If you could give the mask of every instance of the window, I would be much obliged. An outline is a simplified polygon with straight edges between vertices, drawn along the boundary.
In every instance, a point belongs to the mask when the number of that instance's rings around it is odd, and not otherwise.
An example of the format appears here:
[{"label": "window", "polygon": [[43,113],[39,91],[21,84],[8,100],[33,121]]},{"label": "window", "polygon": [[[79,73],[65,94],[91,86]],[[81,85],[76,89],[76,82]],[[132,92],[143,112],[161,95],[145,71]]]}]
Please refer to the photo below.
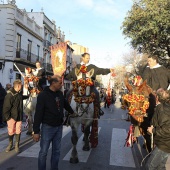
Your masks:
[{"label": "window", "polygon": [[30,61],[31,61],[31,51],[32,45],[32,41],[28,40],[28,50],[27,48],[28,53],[27,60]]},{"label": "window", "polygon": [[21,35],[19,34],[17,34],[17,48],[16,46],[17,51],[20,51],[21,49]]},{"label": "window", "polygon": [[37,45],[37,55],[36,53],[37,57],[38,62],[39,60],[40,47],[41,46]]},{"label": "window", "polygon": [[21,81],[21,74],[17,73],[16,74],[16,79],[20,79]]}]

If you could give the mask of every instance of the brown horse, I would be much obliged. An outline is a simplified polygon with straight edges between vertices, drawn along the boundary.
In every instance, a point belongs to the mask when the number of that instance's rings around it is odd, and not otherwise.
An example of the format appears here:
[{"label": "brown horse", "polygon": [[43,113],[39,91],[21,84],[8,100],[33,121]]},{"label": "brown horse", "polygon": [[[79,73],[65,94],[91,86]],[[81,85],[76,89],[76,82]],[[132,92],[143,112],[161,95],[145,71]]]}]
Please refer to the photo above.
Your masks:
[{"label": "brown horse", "polygon": [[139,77],[135,77],[135,80],[133,85],[130,84],[128,80],[128,77],[125,77],[124,83],[128,90],[128,93],[122,96],[122,109],[127,109],[130,116],[130,120],[133,127],[133,131],[132,133],[133,137],[130,139],[128,134],[125,145],[126,144],[128,147],[130,142],[131,145],[130,146],[133,146],[133,144],[136,140],[137,142],[137,137],[141,136],[141,135],[146,139],[145,137],[147,132],[143,129],[142,125],[144,122],[144,117],[147,117],[147,113],[146,112],[149,107],[149,99],[151,94],[154,94],[151,88],[147,85],[146,81],[140,81],[142,80],[137,78]]}]

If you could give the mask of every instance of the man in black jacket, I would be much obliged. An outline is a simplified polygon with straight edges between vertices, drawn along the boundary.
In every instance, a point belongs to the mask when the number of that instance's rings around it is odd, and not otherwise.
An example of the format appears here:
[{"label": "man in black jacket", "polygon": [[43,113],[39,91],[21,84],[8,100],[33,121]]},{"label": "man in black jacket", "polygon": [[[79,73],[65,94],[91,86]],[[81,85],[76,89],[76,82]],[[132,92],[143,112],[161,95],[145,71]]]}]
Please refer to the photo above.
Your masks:
[{"label": "man in black jacket", "polygon": [[[106,75],[114,71],[112,69],[108,69],[100,68],[92,64],[89,64],[90,58],[90,54],[88,53],[84,53],[82,56],[82,62],[80,64],[76,64],[78,65],[74,68],[73,69],[69,74],[65,76],[65,80],[66,79],[73,81],[78,79],[77,78],[75,74],[75,68],[81,69],[79,68],[83,65],[87,67],[87,72],[88,72],[92,69],[94,69],[94,73],[91,78],[93,79],[91,80],[96,80],[96,75],[101,75],[99,74]],[[93,87],[94,92],[96,95],[95,102],[99,109],[99,115],[103,115],[104,114],[102,110],[100,108],[100,104],[99,93],[95,87],[94,85],[94,89]],[[69,95],[72,89],[68,92],[67,96]],[[85,75],[84,76],[85,78]]]},{"label": "man in black jacket", "polygon": [[143,80],[147,80],[147,84],[155,91],[159,89],[160,88],[167,89],[169,85],[170,81],[170,70],[166,68],[158,63],[158,58],[155,54],[154,56],[149,56],[148,59],[148,65],[144,71],[142,76]]},{"label": "man in black jacket", "polygon": [[22,81],[18,79],[16,80],[15,80],[13,84],[13,88],[12,88],[7,91],[7,95],[5,97],[3,107],[3,113],[4,121],[7,121],[9,141],[9,144],[7,148],[6,147],[6,152],[8,152],[12,149],[13,143],[13,141],[14,133],[16,138],[15,143],[15,150],[17,153],[20,152],[19,147],[21,131],[21,127],[23,118],[23,100],[28,98],[28,96],[23,96],[21,93],[22,85]]},{"label": "man in black jacket", "polygon": [[158,89],[157,92],[157,96],[159,103],[156,104],[158,104],[156,107],[155,112],[152,118],[150,127],[148,127],[148,132],[154,135],[153,136],[155,146],[153,151],[152,151],[150,156],[146,164],[146,170],[156,170],[161,169],[159,170],[164,170],[166,169],[165,165],[169,155],[170,151],[170,96],[168,92],[162,89]]},{"label": "man in black jacket", "polygon": [[[46,168],[46,159],[48,150],[51,142],[52,142],[52,147],[51,166],[51,170],[56,170],[58,169],[58,165],[60,153],[61,143],[62,134],[63,122],[64,114],[63,112],[65,108],[70,114],[71,114],[75,113],[67,101],[64,97],[63,93],[60,90],[62,86],[62,78],[59,76],[52,76],[50,80],[49,79],[50,86],[45,88],[38,96],[37,101],[36,110],[34,118],[33,128],[34,134],[33,133],[33,138],[37,143],[40,139],[40,150],[38,160],[38,170],[45,170]],[[40,124],[42,124],[41,129],[41,140],[40,137]]]}]

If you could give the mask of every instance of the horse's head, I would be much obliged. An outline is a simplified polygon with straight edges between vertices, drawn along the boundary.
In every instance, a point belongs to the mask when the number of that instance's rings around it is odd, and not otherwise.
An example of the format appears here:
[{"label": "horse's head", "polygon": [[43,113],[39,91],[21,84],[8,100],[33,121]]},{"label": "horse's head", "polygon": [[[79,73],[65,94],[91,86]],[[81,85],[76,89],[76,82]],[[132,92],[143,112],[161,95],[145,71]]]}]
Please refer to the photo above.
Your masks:
[{"label": "horse's head", "polygon": [[94,73],[94,69],[92,69],[88,72],[84,73],[80,72],[80,70],[76,68],[75,70],[75,74],[77,78],[78,94],[80,96],[89,96],[91,92],[90,87],[94,85],[93,80],[92,82],[91,78]]},{"label": "horse's head", "polygon": [[32,69],[30,67],[26,67],[28,68],[25,68],[25,76],[27,77],[32,75]]},{"label": "horse's head", "polygon": [[123,107],[128,109],[129,110],[129,114],[136,120],[139,122],[141,122],[143,121],[143,117],[146,116],[146,110],[148,109],[149,105],[149,101],[148,101],[150,93],[152,93],[152,89],[147,85],[146,81],[142,82],[141,84],[137,86],[138,85],[133,86],[128,83],[128,79],[126,77],[125,79],[125,84],[128,90],[128,94],[126,94],[121,98],[123,99],[122,103]]}]

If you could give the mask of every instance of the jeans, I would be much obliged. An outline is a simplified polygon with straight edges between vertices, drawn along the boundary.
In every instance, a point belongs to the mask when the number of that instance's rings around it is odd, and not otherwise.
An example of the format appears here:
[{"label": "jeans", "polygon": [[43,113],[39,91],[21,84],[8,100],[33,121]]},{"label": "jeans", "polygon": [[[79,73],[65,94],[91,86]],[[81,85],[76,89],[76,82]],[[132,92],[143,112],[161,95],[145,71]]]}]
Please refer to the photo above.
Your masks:
[{"label": "jeans", "polygon": [[55,126],[57,127],[50,126],[46,124],[42,124],[41,129],[41,135],[40,146],[40,150],[38,160],[38,170],[46,170],[46,161],[48,150],[50,146],[51,141],[52,142],[52,146],[51,161],[51,170],[58,170],[58,165],[60,154],[61,142],[62,136],[62,132],[63,126]]},{"label": "jeans", "polygon": [[153,151],[152,151],[150,156],[146,164],[145,169],[148,170],[166,170],[166,169],[165,165],[169,155],[169,153],[167,153],[161,150],[156,147],[155,147]]}]

